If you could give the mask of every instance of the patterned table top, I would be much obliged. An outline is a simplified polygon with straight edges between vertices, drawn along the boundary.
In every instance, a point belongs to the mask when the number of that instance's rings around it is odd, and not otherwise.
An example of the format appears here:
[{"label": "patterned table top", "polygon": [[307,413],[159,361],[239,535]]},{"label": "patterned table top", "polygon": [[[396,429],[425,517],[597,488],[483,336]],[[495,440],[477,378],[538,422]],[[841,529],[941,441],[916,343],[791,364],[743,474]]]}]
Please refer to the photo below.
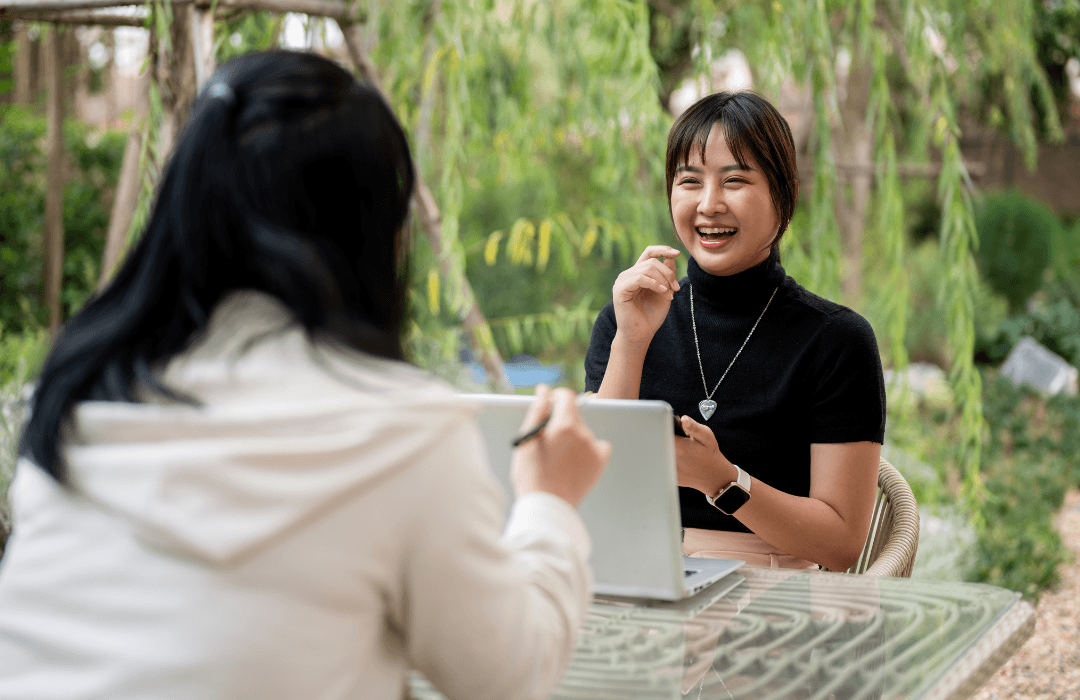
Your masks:
[{"label": "patterned table top", "polygon": [[[1035,610],[1014,592],[987,585],[745,567],[690,599],[674,603],[598,598],[581,630],[574,658],[553,699],[839,700],[958,700],[968,697],[1033,634]],[[442,697],[419,676],[412,677],[411,690],[418,700],[435,700]]]}]

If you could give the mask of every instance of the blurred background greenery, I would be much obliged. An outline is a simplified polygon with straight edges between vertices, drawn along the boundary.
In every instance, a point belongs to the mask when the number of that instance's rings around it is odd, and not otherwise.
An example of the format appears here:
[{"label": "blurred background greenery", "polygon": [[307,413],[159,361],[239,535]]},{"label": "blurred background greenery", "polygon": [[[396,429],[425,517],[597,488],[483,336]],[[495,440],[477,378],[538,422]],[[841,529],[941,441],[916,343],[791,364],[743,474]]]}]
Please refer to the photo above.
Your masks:
[{"label": "blurred background greenery", "polygon": [[[555,369],[563,385],[583,388],[582,360],[594,317],[609,298],[613,280],[649,243],[674,243],[664,191],[663,161],[667,129],[680,109],[711,90],[751,87],[775,101],[793,128],[799,150],[802,198],[783,251],[784,267],[806,287],[861,311],[874,325],[891,378],[886,455],[912,483],[926,522],[915,575],[991,581],[1037,597],[1067,555],[1051,523],[1066,490],[1080,484],[1080,398],[1045,397],[1000,378],[998,368],[1020,337],[1031,336],[1076,366],[1080,361],[1080,212],[1080,0],[914,0],[565,0],[549,3],[520,0],[360,1],[363,45],[412,141],[418,167],[441,208],[441,248],[436,252],[414,219],[409,345],[413,360],[466,390],[492,389],[478,371],[461,323],[472,292],[490,333],[480,336],[504,358],[523,358]],[[20,62],[37,65],[44,23],[2,21],[0,30],[0,490],[10,474],[26,389],[47,351],[50,336],[44,291],[45,95],[39,76],[20,86]],[[98,285],[109,218],[128,134],[138,130],[153,146],[143,151],[142,217],[152,198],[156,147],[167,128],[161,101],[169,82],[152,55],[144,59],[141,88],[151,96],[144,108],[101,120],[80,109],[117,82],[108,76],[121,57],[122,34],[79,30],[66,73],[78,86],[65,130],[63,317],[78,309]],[[302,16],[231,10],[213,23],[216,60],[278,45],[303,46],[349,62],[335,23]],[[163,6],[151,2],[146,25],[160,40]],[[930,385],[913,381],[908,366],[939,369]]]}]

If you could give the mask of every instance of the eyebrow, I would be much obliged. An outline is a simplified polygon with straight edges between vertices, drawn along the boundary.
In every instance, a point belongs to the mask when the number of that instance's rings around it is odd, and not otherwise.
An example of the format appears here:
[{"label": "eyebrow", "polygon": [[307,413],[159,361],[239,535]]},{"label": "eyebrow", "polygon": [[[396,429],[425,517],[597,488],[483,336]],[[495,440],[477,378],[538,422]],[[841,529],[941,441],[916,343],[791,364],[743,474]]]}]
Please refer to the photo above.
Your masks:
[{"label": "eyebrow", "polygon": [[[719,171],[723,173],[736,170],[753,172],[754,168],[744,164],[731,164],[720,168]],[[677,168],[676,173],[686,171],[696,173],[704,173],[702,169],[695,166],[687,165],[682,165]]]}]

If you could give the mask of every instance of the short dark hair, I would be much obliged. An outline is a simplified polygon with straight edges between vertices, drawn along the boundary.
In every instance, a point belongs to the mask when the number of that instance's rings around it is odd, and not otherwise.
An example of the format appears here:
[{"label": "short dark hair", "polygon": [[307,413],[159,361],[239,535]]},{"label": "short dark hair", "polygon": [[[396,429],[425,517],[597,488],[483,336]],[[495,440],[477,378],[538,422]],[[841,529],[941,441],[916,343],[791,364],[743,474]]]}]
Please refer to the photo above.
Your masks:
[{"label": "short dark hair", "polygon": [[164,173],[146,229],[110,284],[65,324],[45,364],[32,399],[32,413],[23,433],[19,451],[63,484],[62,429],[75,403],[86,400],[135,402],[139,386],[172,398],[184,398],[161,384],[154,370],[182,351],[205,326],[218,303],[232,290],[256,289],[280,299],[311,338],[327,340],[382,357],[401,359],[406,302],[406,259],[399,251],[414,181],[413,165],[405,134],[381,95],[331,60],[312,54],[273,50],[236,58],[222,65],[199,96]]},{"label": "short dark hair", "polygon": [[730,151],[738,163],[747,164],[747,155],[761,168],[767,178],[774,207],[780,224],[778,233],[772,244],[775,249],[793,217],[799,194],[798,173],[794,140],[788,123],[768,100],[751,91],[715,93],[702,98],[679,116],[669,131],[666,160],[666,181],[669,206],[676,170],[687,163],[691,148],[698,147],[704,162],[706,143],[713,124],[720,123]]}]

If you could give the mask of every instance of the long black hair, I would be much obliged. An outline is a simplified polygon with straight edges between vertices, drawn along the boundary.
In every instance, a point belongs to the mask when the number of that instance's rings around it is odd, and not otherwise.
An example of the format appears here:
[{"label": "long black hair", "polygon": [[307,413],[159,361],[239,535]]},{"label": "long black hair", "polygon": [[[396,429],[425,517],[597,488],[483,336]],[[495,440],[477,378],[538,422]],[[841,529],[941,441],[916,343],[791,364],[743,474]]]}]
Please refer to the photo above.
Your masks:
[{"label": "long black hair", "polygon": [[405,134],[380,95],[334,62],[313,54],[275,51],[239,57],[222,65],[199,96],[163,176],[147,228],[110,285],[67,322],[48,357],[32,398],[32,413],[22,435],[20,452],[64,484],[65,478],[61,443],[75,403],[85,400],[135,402],[137,386],[176,399],[183,399],[159,381],[154,371],[191,344],[224,294],[237,289],[258,289],[279,298],[313,339],[331,340],[382,357],[401,359],[406,298],[405,257],[398,252],[415,176]]}]

